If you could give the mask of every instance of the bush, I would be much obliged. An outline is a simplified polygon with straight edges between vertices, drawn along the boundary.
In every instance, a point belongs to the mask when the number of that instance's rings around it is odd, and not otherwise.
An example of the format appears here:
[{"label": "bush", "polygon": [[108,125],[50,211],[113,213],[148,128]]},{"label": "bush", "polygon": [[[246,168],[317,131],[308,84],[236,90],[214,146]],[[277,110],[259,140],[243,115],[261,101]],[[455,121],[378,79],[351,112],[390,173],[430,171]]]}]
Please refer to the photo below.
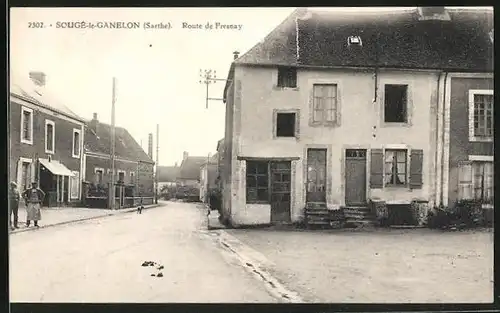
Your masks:
[{"label": "bush", "polygon": [[451,212],[442,207],[435,207],[434,209],[429,211],[427,219],[428,223],[427,223],[429,228],[436,229],[441,229],[445,228],[450,227],[452,223],[453,217]]},{"label": "bush", "polygon": [[461,200],[456,202],[455,206],[453,208],[435,207],[434,210],[429,211],[428,218],[428,224],[429,228],[438,228],[442,229],[453,228],[472,228],[486,225],[485,224],[485,215],[480,202],[473,200]]}]

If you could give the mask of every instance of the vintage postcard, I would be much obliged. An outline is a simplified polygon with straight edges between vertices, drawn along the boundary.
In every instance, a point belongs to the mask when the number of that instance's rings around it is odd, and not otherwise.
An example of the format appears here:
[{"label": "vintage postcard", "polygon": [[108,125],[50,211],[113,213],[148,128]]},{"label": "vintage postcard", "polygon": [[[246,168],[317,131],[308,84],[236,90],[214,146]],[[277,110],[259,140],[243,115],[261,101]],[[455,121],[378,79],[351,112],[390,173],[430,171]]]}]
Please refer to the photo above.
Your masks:
[{"label": "vintage postcard", "polygon": [[177,8],[102,8],[11,8],[9,24],[8,184],[9,196],[9,288],[11,303],[414,303],[492,303],[493,295],[494,130],[493,7]]}]

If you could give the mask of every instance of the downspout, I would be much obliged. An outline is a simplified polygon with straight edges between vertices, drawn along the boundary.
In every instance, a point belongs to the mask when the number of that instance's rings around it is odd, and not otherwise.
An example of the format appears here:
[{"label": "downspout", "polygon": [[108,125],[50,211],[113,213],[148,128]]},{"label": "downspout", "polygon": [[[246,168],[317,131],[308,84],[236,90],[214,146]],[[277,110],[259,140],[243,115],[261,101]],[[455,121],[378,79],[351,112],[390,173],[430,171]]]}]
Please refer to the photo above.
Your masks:
[{"label": "downspout", "polygon": [[445,129],[444,129],[446,110],[445,106],[446,102],[446,92],[447,78],[449,73],[445,71],[445,74],[443,84],[443,89],[442,114],[442,128],[440,133],[442,145],[441,146],[441,166],[440,171],[441,179],[441,183],[439,187],[440,189],[440,207],[443,207],[443,200],[445,195],[443,195],[444,177],[444,145]]},{"label": "downspout", "polygon": [[439,116],[440,112],[439,113],[440,103],[440,86],[442,73],[440,72],[438,76],[437,83],[436,109],[436,115],[435,117],[436,121],[436,125],[435,142],[436,148],[434,156],[435,161],[434,166],[434,171],[435,175],[434,180],[434,187],[435,185],[433,192],[434,193],[433,206],[435,207],[438,201],[437,196],[438,198],[438,193],[437,191],[439,187],[437,184],[438,184],[438,177],[439,173],[438,168],[438,151],[440,148],[439,144],[438,146],[439,140],[439,133],[440,126],[439,122],[440,122]]}]

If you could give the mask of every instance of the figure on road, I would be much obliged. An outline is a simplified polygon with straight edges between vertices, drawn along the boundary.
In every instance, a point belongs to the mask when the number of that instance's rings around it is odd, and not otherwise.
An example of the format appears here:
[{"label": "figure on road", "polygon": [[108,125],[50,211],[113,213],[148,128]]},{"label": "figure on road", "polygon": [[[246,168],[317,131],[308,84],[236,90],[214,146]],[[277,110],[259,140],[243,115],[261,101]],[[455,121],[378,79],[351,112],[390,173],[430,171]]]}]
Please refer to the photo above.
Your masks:
[{"label": "figure on road", "polygon": [[[20,195],[17,189],[17,185],[14,181],[10,183],[9,194],[9,223],[11,230],[13,230],[18,227],[18,212],[20,197]],[[12,221],[12,214],[13,216],[13,224]]]},{"label": "figure on road", "polygon": [[41,204],[45,196],[45,194],[41,189],[37,187],[37,183],[33,182],[31,188],[23,192],[23,197],[27,203],[27,217],[26,226],[29,227],[32,220],[35,227],[39,227],[38,222],[41,218]]}]

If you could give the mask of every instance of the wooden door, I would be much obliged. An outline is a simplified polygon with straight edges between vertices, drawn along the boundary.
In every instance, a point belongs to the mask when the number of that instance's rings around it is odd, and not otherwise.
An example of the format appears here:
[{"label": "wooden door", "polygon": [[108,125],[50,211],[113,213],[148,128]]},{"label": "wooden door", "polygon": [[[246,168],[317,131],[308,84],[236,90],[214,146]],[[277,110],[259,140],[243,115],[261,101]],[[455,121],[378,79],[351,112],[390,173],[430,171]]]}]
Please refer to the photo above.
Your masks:
[{"label": "wooden door", "polygon": [[284,161],[280,162],[270,162],[271,186],[271,223],[290,222],[291,220],[291,203],[290,199],[291,189],[291,161]]},{"label": "wooden door", "polygon": [[345,201],[347,206],[364,205],[366,204],[366,150],[360,149],[347,149],[345,157]]}]

